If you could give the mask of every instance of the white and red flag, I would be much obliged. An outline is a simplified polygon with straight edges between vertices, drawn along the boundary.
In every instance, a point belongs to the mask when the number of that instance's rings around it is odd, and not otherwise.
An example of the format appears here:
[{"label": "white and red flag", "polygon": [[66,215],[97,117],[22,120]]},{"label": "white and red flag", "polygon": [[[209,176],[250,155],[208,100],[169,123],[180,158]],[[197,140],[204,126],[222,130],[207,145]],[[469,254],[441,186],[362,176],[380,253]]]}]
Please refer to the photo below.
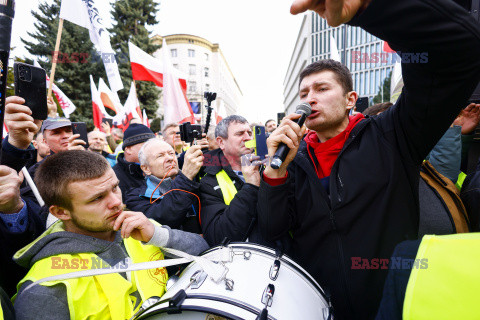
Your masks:
[{"label": "white and red flag", "polygon": [[164,72],[163,81],[164,79],[163,94],[164,118],[164,124],[173,123],[179,123],[188,122],[195,123],[194,113],[186,96],[186,92],[182,89],[174,67],[173,66],[170,59],[170,52],[166,43],[165,39],[163,39],[162,52]]},{"label": "white and red flag", "polygon": [[187,88],[185,79],[176,68],[174,68],[170,60],[169,51],[164,38],[162,49],[163,57],[161,61],[146,53],[136,46],[129,42],[129,49],[132,72],[132,76],[134,80],[143,81],[149,81],[153,82],[158,86],[163,88],[164,122],[169,123],[176,122],[180,123],[189,121],[194,124],[194,119],[193,112],[186,96],[186,90]]},{"label": "white and red flag", "polygon": [[145,109],[143,109],[143,118],[142,120],[144,125],[148,127],[149,129],[150,127],[150,123],[148,117],[147,117]]},{"label": "white and red flag", "polygon": [[103,104],[98,91],[93,80],[93,78],[91,74],[90,77],[91,90],[92,100],[92,106],[93,122],[95,127],[102,131],[101,125],[103,117],[104,118],[112,118],[106,111]]},{"label": "white and red flag", "polygon": [[[52,90],[66,118],[69,118],[69,115],[75,111],[76,107],[70,99],[53,83],[52,86]],[[46,79],[46,84],[47,88],[48,88],[50,80],[47,74]],[[34,66],[41,67],[36,59],[34,59]]]},{"label": "white and red flag", "polygon": [[101,77],[99,80],[98,91],[100,95],[101,100],[105,108],[109,108],[117,114],[123,109],[122,105],[116,92],[113,92],[104,81]]}]

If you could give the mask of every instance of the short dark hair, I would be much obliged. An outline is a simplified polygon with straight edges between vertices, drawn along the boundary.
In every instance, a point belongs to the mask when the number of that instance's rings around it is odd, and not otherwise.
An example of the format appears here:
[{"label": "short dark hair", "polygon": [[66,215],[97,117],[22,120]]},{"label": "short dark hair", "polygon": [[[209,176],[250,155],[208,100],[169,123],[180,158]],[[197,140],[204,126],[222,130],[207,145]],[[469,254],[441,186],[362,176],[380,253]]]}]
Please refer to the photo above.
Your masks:
[{"label": "short dark hair", "polygon": [[47,206],[57,205],[72,211],[71,195],[68,190],[68,185],[73,182],[90,180],[98,178],[104,175],[110,167],[106,159],[100,154],[88,151],[78,150],[71,150],[62,152],[46,157],[36,171],[34,180],[41,196]]},{"label": "short dark hair", "polygon": [[337,80],[343,88],[345,94],[353,90],[353,84],[352,75],[347,67],[343,65],[339,62],[331,59],[326,59],[317,61],[309,65],[301,72],[300,76],[299,85],[300,85],[303,79],[309,75],[314,74],[325,71],[332,71],[336,76]]},{"label": "short dark hair", "polygon": [[270,119],[266,121],[264,126],[266,127],[268,123],[273,121],[274,122],[276,121],[272,119]]},{"label": "short dark hair", "polygon": [[378,114],[379,113],[383,112],[389,108],[394,104],[390,102],[385,102],[383,103],[379,103],[371,106],[364,110],[363,113],[365,115],[373,116]]}]

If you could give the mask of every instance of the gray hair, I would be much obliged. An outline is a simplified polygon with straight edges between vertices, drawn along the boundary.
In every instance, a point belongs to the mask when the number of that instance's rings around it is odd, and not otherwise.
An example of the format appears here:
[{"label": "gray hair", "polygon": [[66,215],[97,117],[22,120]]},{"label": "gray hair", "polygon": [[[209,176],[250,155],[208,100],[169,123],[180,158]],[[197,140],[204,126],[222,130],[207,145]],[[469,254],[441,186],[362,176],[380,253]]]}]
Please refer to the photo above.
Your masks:
[{"label": "gray hair", "polygon": [[148,162],[147,158],[146,149],[148,146],[152,144],[156,141],[158,141],[159,140],[155,138],[151,138],[145,142],[139,151],[138,156],[140,164],[141,165],[147,165],[148,167]]},{"label": "gray hair", "polygon": [[123,129],[117,128],[112,128],[111,133],[116,135],[120,138],[123,139],[124,134],[122,130]]},{"label": "gray hair", "polygon": [[140,164],[140,165],[144,165],[148,166],[149,165],[146,150],[150,145],[157,143],[164,143],[171,147],[168,143],[155,137],[150,139],[145,142],[139,151],[138,156]]},{"label": "gray hair", "polygon": [[228,139],[228,129],[231,123],[243,123],[241,124],[248,123],[248,122],[245,118],[239,115],[231,115],[221,120],[217,125],[215,129],[215,137],[219,137],[219,136],[225,139]]}]

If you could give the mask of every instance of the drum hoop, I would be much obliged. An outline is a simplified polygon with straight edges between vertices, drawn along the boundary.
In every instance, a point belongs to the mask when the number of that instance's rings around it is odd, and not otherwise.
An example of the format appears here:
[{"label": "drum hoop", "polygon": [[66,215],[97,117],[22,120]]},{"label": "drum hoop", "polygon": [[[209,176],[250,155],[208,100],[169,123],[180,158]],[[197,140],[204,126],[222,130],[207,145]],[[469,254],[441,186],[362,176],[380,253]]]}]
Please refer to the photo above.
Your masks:
[{"label": "drum hoop", "polygon": [[[247,303],[245,303],[236,299],[223,297],[223,296],[207,294],[187,294],[183,303],[178,308],[169,306],[163,309],[154,311],[147,316],[150,316],[156,314],[163,313],[174,310],[185,311],[200,311],[210,313],[224,317],[234,320],[242,320],[244,319],[237,316],[221,310],[207,307],[201,306],[188,305],[188,300],[196,299],[201,300],[207,300],[219,302],[234,306],[244,310],[251,313],[257,316],[261,314],[261,310]],[[147,311],[154,307],[164,303],[168,303],[171,299],[165,299],[160,301],[145,309],[139,316],[136,320],[141,320]],[[268,320],[276,320],[276,318],[268,314]]]},{"label": "drum hoop", "polygon": [[[328,305],[330,303],[330,299],[329,299],[324,291],[314,278],[303,268],[290,257],[284,253],[280,259],[282,261],[300,273],[304,278],[308,280],[313,287],[320,293]],[[258,251],[271,255],[272,257],[276,257],[274,249],[260,244],[244,242],[232,242],[227,245],[235,248],[246,249],[250,249],[254,248]],[[203,252],[202,255],[211,252],[215,249],[220,248],[223,246],[217,246],[209,249]]]}]

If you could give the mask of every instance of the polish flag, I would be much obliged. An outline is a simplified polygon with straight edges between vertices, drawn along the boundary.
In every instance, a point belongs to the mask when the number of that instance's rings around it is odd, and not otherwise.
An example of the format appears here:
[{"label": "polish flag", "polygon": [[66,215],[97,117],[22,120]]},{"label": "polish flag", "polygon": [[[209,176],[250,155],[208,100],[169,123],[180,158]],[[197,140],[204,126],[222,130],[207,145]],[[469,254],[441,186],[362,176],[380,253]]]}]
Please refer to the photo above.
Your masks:
[{"label": "polish flag", "polygon": [[113,118],[106,111],[103,104],[98,91],[93,80],[93,78],[91,74],[90,76],[91,91],[92,99],[92,110],[94,126],[100,130],[101,132],[102,130],[101,125],[103,117],[104,118]]},{"label": "polish flag", "polygon": [[116,92],[112,92],[102,78],[99,79],[99,84],[98,89],[100,96],[102,102],[105,107],[110,109],[112,110],[117,114],[123,109],[118,96]]},{"label": "polish flag", "polygon": [[[164,75],[163,76],[164,70],[163,61],[159,60],[145,52],[130,42],[129,43],[129,50],[133,80],[154,82],[158,87],[163,87]],[[176,68],[175,70],[176,74],[179,79],[182,89],[186,94],[187,87],[186,76],[181,74]]]},{"label": "polish flag", "polygon": [[194,113],[193,112],[190,104],[186,96],[186,90],[183,90],[180,84],[179,79],[176,74],[176,70],[173,66],[170,59],[170,52],[166,43],[165,39],[163,39],[163,46],[162,44],[164,75],[163,79],[164,81],[163,95],[164,117],[164,124],[173,123],[179,123],[188,122],[195,123]]}]

